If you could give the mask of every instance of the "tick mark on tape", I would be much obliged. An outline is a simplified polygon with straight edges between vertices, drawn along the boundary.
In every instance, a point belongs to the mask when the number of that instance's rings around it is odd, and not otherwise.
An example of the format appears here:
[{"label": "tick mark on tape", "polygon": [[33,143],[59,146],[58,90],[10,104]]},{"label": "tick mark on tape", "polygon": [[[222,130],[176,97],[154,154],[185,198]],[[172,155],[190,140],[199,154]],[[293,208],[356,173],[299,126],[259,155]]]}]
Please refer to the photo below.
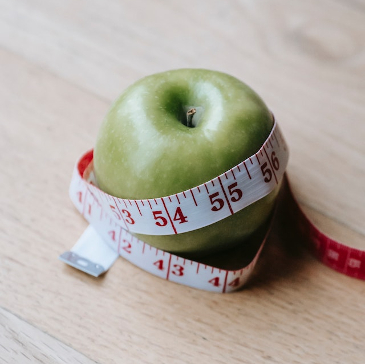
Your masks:
[{"label": "tick mark on tape", "polygon": [[163,205],[168,217],[172,228],[173,228],[174,234],[177,234],[177,232],[173,222],[170,215],[165,203],[164,199],[162,198],[161,197],[161,201]]},{"label": "tick mark on tape", "polygon": [[193,199],[196,206],[198,206],[196,201],[195,198],[195,197],[192,190],[190,189],[191,194]]},{"label": "tick mark on tape", "polygon": [[248,176],[249,178],[250,180],[251,178],[251,176],[245,162],[243,162],[245,168]]},{"label": "tick mark on tape", "polygon": [[228,205],[231,215],[235,214],[234,213],[232,209],[231,205],[224,188],[220,178],[218,175],[218,180],[219,182],[223,193],[226,201]]},{"label": "tick mark on tape", "polygon": [[[122,212],[119,208],[119,206],[116,198],[114,196],[113,198],[115,205],[115,207],[113,207],[111,204],[110,207],[113,208],[115,208],[116,207],[119,213],[119,215],[121,218],[125,226],[125,229],[128,230],[129,230],[129,228],[124,218],[124,216]],[[124,200],[122,200],[124,203],[125,204]],[[127,206],[126,207],[127,209]]]},{"label": "tick mark on tape", "polygon": [[272,133],[274,134],[272,134],[275,139],[276,142],[279,147],[280,145],[276,136],[275,132]]},{"label": "tick mark on tape", "polygon": [[142,216],[142,214],[138,205],[137,201],[135,201],[135,203],[138,209],[140,216]]},{"label": "tick mark on tape", "polygon": [[[273,174],[276,182],[277,185],[278,183],[278,179],[276,175],[275,169],[273,165],[273,161],[271,160],[270,159],[265,149],[264,150],[264,151],[266,155],[266,157],[268,161]],[[275,154],[275,152],[272,152],[273,153],[271,155],[272,159]]]}]

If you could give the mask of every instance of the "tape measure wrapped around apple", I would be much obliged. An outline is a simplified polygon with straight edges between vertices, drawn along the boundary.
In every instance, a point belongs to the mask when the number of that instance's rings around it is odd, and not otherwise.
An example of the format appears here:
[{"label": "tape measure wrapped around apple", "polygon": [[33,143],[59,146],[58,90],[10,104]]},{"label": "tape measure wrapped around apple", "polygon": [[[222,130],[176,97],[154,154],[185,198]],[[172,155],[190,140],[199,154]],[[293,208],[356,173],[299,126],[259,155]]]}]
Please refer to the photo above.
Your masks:
[{"label": "tape measure wrapped around apple", "polygon": [[[235,247],[248,245],[268,224],[283,180],[288,159],[288,149],[278,125],[260,97],[244,83],[224,73],[198,69],[181,69],[157,74],[144,78],[128,88],[112,106],[101,127],[95,149],[83,155],[76,166],[70,189],[70,195],[75,205],[91,224],[72,250],[61,255],[62,261],[96,276],[107,271],[119,254],[147,271],[166,279],[198,288],[221,292],[236,290],[246,282],[254,267],[265,240],[264,233],[260,238],[261,242],[247,263],[237,269],[223,269],[219,263],[216,267],[201,263],[207,255],[214,253],[218,256]],[[325,261],[329,240],[307,220],[297,207],[296,212],[304,234],[309,234],[313,245]],[[345,263],[347,273],[361,278],[365,277],[365,256],[363,252],[348,248],[346,257],[353,260]],[[343,270],[334,263],[333,268]]]}]

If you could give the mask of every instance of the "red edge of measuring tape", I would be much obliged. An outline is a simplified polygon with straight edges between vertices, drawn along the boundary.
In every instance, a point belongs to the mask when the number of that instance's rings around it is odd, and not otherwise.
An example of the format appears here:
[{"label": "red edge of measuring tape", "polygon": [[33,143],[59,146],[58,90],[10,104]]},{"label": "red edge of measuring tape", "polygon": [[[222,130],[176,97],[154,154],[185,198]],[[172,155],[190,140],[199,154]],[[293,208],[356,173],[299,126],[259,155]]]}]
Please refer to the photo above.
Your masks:
[{"label": "red edge of measuring tape", "polygon": [[[295,231],[301,235],[298,237],[308,248],[314,256],[327,266],[345,275],[360,279],[365,280],[365,251],[347,246],[332,239],[317,229],[304,213],[296,200],[290,187],[287,175],[285,175],[278,208],[272,224],[278,223],[278,216],[286,216],[280,221],[284,221],[284,225],[292,229],[295,224]],[[86,170],[93,161],[93,149],[84,154],[77,164],[77,170],[80,178],[82,179]],[[254,259],[255,262],[263,246],[262,244]],[[264,242],[269,234],[269,231],[265,236]],[[249,266],[253,263],[252,261]]]},{"label": "red edge of measuring tape", "polygon": [[83,155],[81,159],[78,161],[77,165],[77,169],[79,174],[81,178],[83,178],[85,170],[90,164],[93,160],[93,149],[91,149]]},{"label": "red edge of measuring tape", "polygon": [[329,237],[318,229],[314,225],[304,213],[295,198],[289,184],[288,179],[286,175],[284,188],[285,188],[284,202],[282,202],[282,209],[286,209],[286,214],[291,214],[290,218],[296,227],[301,239],[313,255],[317,257],[323,264],[339,272],[348,276],[360,279],[365,280],[365,250],[352,248]]}]

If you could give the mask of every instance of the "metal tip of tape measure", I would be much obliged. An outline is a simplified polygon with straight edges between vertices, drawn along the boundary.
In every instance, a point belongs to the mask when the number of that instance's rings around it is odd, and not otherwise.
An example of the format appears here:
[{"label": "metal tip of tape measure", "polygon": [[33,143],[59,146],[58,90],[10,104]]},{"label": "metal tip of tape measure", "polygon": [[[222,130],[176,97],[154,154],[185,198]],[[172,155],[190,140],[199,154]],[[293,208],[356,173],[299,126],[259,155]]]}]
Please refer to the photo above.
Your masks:
[{"label": "metal tip of tape measure", "polygon": [[104,268],[104,267],[76,254],[76,253],[69,251],[67,251],[59,256],[59,259],[65,263],[84,272],[93,276],[96,277],[100,276],[102,274],[108,270]]}]

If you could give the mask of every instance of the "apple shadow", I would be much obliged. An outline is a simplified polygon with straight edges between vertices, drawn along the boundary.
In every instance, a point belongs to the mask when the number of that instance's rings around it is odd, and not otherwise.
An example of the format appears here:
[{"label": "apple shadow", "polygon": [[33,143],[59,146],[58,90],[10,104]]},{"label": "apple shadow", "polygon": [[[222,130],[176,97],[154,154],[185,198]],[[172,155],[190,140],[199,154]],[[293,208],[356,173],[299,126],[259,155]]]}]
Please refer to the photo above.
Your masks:
[{"label": "apple shadow", "polygon": [[277,281],[281,281],[286,279],[295,280],[302,272],[308,268],[308,262],[309,256],[308,252],[305,248],[305,242],[296,226],[295,222],[290,222],[291,216],[280,215],[276,216],[274,225],[271,230],[263,250],[252,275],[250,279],[243,289],[247,289],[257,287],[268,286]]},{"label": "apple shadow", "polygon": [[251,276],[248,282],[243,286],[241,290],[257,287],[271,285],[273,282],[285,279],[293,279],[307,269],[309,256],[308,249],[304,248],[307,244],[307,236],[303,235],[298,218],[297,206],[290,191],[288,181],[285,179],[278,198],[276,208],[268,222],[263,226],[247,241],[231,249],[202,257],[200,257],[199,262],[222,269],[233,270],[239,270],[249,265],[255,257],[260,248],[261,244],[265,241],[263,249]]}]

